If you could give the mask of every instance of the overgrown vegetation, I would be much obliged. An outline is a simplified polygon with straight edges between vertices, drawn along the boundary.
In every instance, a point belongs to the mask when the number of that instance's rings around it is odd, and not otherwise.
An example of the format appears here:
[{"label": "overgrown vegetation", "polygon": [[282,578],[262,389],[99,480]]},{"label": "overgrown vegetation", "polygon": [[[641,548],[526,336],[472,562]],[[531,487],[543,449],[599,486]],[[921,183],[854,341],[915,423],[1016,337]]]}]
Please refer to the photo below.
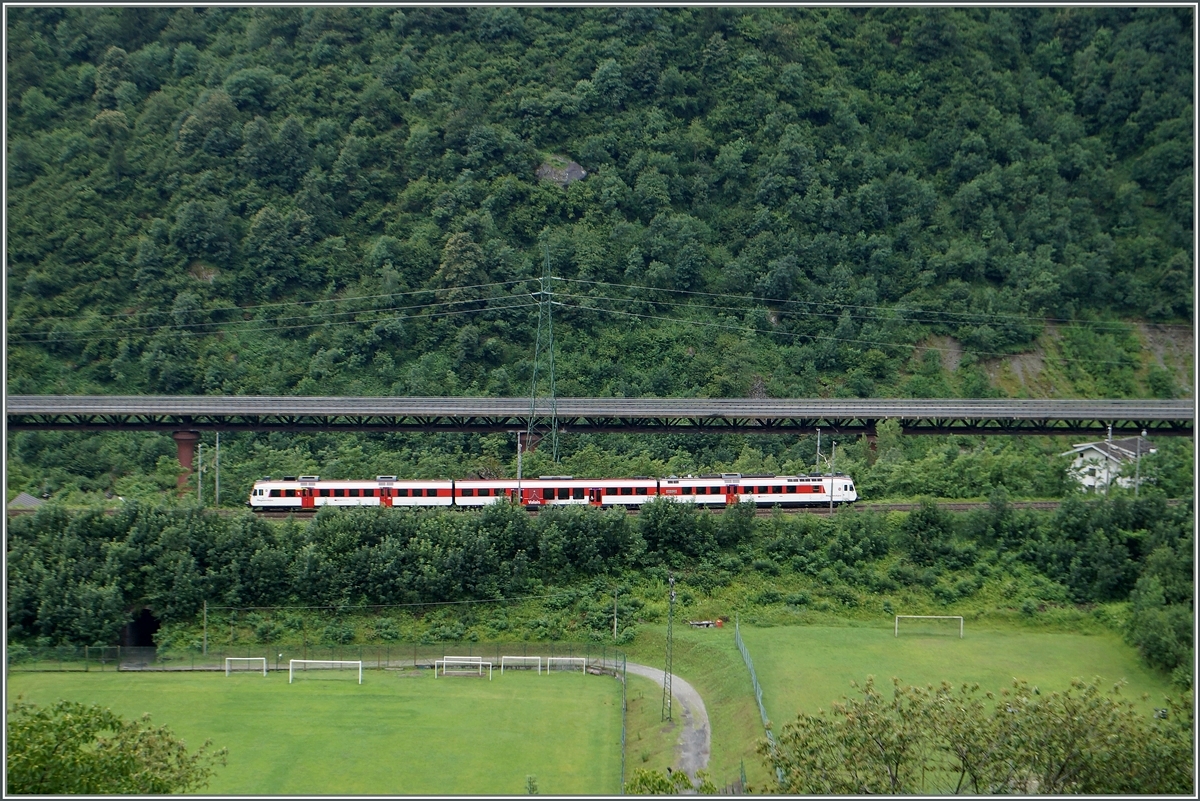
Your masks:
[{"label": "overgrown vegetation", "polygon": [[[1052,317],[1063,334],[1062,359],[1080,393],[1115,397],[1175,392],[1175,379],[1145,359],[1125,319],[1187,322],[1192,314],[1192,47],[1190,14],[1171,8],[760,9],[118,8],[17,8],[9,18],[8,121],[9,391],[15,393],[522,394],[531,377],[530,281],[549,257],[558,296],[559,392],[572,395],[986,395],[992,392],[980,360],[1029,349]],[[539,162],[576,159],[589,174],[565,188],[536,179]],[[917,348],[935,334],[959,342],[965,353],[952,374],[940,370],[936,351]]]},{"label": "overgrown vegetation", "polygon": [[[281,642],[306,637],[330,644],[392,640],[584,639],[611,641],[615,589],[619,642],[629,642],[638,622],[660,622],[666,613],[661,597],[669,569],[678,576],[678,600],[685,613],[703,612],[718,595],[727,613],[741,610],[762,621],[803,608],[821,615],[878,618],[894,603],[910,611],[951,609],[1028,620],[1078,608],[1106,610],[1096,620],[1123,630],[1149,663],[1190,687],[1192,655],[1192,505],[1168,506],[1161,495],[1147,494],[1137,500],[1069,501],[1053,512],[1013,509],[998,495],[988,510],[955,516],[928,502],[912,513],[844,512],[831,518],[786,514],[760,520],[747,505],[716,514],[663,500],[650,504],[635,518],[619,510],[551,509],[531,518],[522,510],[498,504],[481,512],[327,509],[305,524],[275,524],[247,515],[227,518],[199,510],[170,510],[131,504],[113,515],[68,512],[52,506],[10,522],[8,563],[8,641],[29,644],[110,644],[134,611],[147,608],[164,624],[157,637],[163,645],[199,647],[198,617],[205,601],[214,607],[322,606],[325,613],[223,611],[209,621],[236,642]],[[467,600],[495,600],[462,608],[444,603]]]}]

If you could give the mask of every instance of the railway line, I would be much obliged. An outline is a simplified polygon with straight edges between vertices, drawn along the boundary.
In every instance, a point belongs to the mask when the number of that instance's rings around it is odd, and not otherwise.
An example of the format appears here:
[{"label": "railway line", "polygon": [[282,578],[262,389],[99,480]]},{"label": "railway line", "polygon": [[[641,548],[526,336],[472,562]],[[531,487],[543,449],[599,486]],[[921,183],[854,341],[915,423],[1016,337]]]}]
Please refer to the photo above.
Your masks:
[{"label": "railway line", "polygon": [[[886,512],[905,512],[915,510],[919,503],[859,503],[836,507],[835,511],[840,510]],[[941,509],[952,512],[966,512],[988,508],[990,504],[985,501],[964,502],[954,501],[946,501],[935,504]],[[309,520],[315,515],[316,510],[296,510],[292,511],[268,511],[255,513],[265,519],[283,520],[291,516],[298,520]],[[1056,500],[1045,500],[1041,501],[1009,501],[1010,508],[1021,509],[1054,510],[1058,508],[1063,502]],[[785,514],[807,514],[830,515],[829,507],[819,506],[809,507],[779,507],[779,511]],[[756,517],[769,517],[775,513],[775,508],[770,507],[756,509]],[[1167,504],[1173,506],[1184,502],[1179,499],[1168,499]],[[237,511],[222,509],[219,513],[229,515]],[[636,515],[639,511],[636,507],[628,509],[630,514]],[[539,512],[531,508],[530,513],[535,515]]]},{"label": "railway line", "polygon": [[[918,503],[859,503],[838,507],[837,510],[885,512],[907,512],[918,508]],[[299,521],[308,521],[320,510],[298,509],[286,511],[256,511],[256,516],[270,520],[283,520],[292,517]],[[935,504],[941,509],[952,512],[966,512],[987,508],[990,504],[985,501],[962,502],[958,501],[946,501]],[[1010,501],[1009,506],[1014,509],[1052,510],[1058,508],[1063,502],[1058,500]],[[823,506],[778,508],[783,514],[806,514],[829,515],[831,510]],[[212,510],[222,516],[228,517],[244,513],[244,509],[221,508]],[[8,509],[9,518],[34,513],[35,509]],[[758,508],[755,517],[769,517],[775,513],[775,508]],[[1167,499],[1167,505],[1174,506],[1184,503],[1184,499]],[[628,509],[630,514],[636,515],[639,511],[636,507]],[[107,509],[106,514],[114,514],[116,509]],[[531,515],[536,515],[538,510],[530,510]]]}]

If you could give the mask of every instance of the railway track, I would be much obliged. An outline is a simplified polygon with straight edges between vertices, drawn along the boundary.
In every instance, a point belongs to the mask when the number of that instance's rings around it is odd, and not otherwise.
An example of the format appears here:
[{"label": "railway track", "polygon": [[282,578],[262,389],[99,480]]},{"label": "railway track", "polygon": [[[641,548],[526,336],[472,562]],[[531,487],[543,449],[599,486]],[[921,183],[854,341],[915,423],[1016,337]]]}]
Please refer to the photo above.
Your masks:
[{"label": "railway track", "polygon": [[[856,511],[891,512],[907,512],[918,508],[919,503],[864,503],[860,502],[836,508]],[[953,512],[966,512],[988,508],[990,504],[986,501],[978,502],[964,502],[948,501],[935,504],[943,510]],[[1059,507],[1063,501],[1009,501],[1010,508],[1021,509],[1054,510]],[[286,519],[291,516],[298,520],[309,520],[316,514],[310,509],[285,512],[262,512],[256,513],[265,519]],[[780,511],[785,514],[807,514],[830,515],[829,507],[819,506],[812,507],[780,507]],[[768,517],[775,513],[775,509],[770,507],[756,509],[756,517]],[[1173,506],[1184,502],[1179,499],[1168,499],[1167,504]],[[233,514],[235,510],[220,510],[220,514]],[[635,507],[629,512],[635,516],[638,512]],[[539,510],[529,509],[531,514],[536,515]]]},{"label": "railway track", "polygon": [[[861,512],[865,511],[882,512],[903,512],[915,510],[920,505],[916,503],[865,503],[859,502],[837,508]],[[293,510],[256,512],[257,517],[270,520],[285,520],[290,517],[304,522],[315,516],[316,510]],[[987,508],[988,502],[968,502],[946,501],[935,504],[943,510],[953,512],[967,512]],[[1063,501],[1009,501],[1010,508],[1048,510],[1057,509]],[[830,508],[823,506],[780,508],[783,514],[807,514],[830,515]],[[228,517],[240,514],[246,510],[223,508],[214,510],[220,515]],[[36,509],[10,509],[6,512],[10,517],[32,514]],[[756,517],[769,517],[776,512],[772,506],[756,509]],[[1183,503],[1183,499],[1168,499],[1167,504],[1173,506]],[[639,510],[632,508],[629,513],[636,515]],[[536,516],[537,510],[531,508],[530,513]],[[108,509],[105,513],[112,514],[116,510]]]}]

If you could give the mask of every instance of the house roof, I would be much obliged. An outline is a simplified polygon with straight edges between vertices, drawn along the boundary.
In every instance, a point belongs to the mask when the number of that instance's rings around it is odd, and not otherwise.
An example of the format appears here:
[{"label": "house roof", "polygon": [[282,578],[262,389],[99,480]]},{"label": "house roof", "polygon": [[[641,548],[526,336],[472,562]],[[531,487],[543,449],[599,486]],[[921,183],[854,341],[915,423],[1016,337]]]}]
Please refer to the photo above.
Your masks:
[{"label": "house roof", "polygon": [[1155,453],[1157,449],[1148,438],[1140,437],[1130,437],[1110,441],[1106,440],[1079,444],[1061,455],[1080,454],[1088,450],[1095,450],[1110,460],[1118,462],[1130,462],[1135,461],[1139,453],[1144,454]]},{"label": "house roof", "polygon": [[34,497],[25,492],[21,492],[11,501],[6,506],[11,509],[26,509],[37,508],[44,505],[45,501]]}]

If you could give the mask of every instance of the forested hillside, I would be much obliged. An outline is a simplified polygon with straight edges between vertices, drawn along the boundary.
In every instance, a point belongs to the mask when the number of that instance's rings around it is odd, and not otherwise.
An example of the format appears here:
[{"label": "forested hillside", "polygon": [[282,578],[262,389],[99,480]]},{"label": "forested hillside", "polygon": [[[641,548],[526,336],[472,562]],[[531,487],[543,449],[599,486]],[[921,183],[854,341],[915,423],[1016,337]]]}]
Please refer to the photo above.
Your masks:
[{"label": "forested hillside", "polygon": [[[1192,17],[1190,9],[936,9],[96,8],[10,8],[8,38],[8,392],[29,393],[528,395],[537,315],[532,293],[547,261],[554,277],[557,392],[576,396],[1175,396],[1190,392],[1192,289]],[[261,473],[371,471],[432,476],[511,471],[512,438],[240,437],[226,439],[227,498]],[[872,494],[1061,495],[1063,442],[960,442],[884,447]],[[166,436],[47,434],[10,438],[10,489],[50,495],[76,488],[138,496],[174,486],[173,445]],[[574,471],[800,470],[815,462],[815,446],[803,438],[571,438],[563,444]],[[865,471],[875,455],[846,449],[844,467]],[[579,181],[554,180],[570,159],[586,173]]]},{"label": "forested hillside", "polygon": [[[1192,14],[1187,9],[691,9],[87,8],[13,8],[9,16],[8,328],[9,392],[397,394],[522,394],[528,391],[535,315],[529,294],[546,258],[556,279],[559,392],[577,395],[980,395],[992,392],[980,360],[1036,348],[1051,322],[1055,352],[1086,394],[1130,396],[1178,391],[1172,378],[1143,357],[1135,330],[1117,320],[1184,322],[1192,317]],[[924,376],[914,349],[936,335],[952,338],[965,352],[952,376]],[[576,160],[588,175],[566,187],[536,177],[540,164],[556,157]]]}]

